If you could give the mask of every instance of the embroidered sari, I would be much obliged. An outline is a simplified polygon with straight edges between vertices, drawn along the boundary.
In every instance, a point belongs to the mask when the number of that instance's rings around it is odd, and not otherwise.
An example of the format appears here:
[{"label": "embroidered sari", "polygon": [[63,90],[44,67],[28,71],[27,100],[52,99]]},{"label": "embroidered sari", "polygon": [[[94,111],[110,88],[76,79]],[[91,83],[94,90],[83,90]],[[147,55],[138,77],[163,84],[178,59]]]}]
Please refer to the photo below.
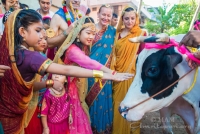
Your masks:
[{"label": "embroidered sari", "polygon": [[[23,49],[17,51],[18,55],[18,59],[19,60],[15,61],[14,52],[14,35],[15,19],[20,10],[17,10],[10,15],[6,23],[5,30],[3,37],[0,44],[0,64],[10,66],[11,70],[6,71],[4,77],[0,79],[0,122],[2,123],[3,129],[5,134],[15,134],[24,133],[24,127],[26,120],[29,115],[27,110],[29,106],[29,103],[33,95],[32,88],[34,77],[36,73],[43,75],[48,66],[52,63],[49,59],[44,58],[38,53]],[[35,106],[33,104],[30,109],[35,110]]]},{"label": "embroidered sari", "polygon": [[[139,19],[137,15],[135,27],[134,26],[130,31],[126,37],[121,38],[120,35],[122,28],[122,23],[123,25],[122,19],[122,15],[121,17],[118,25],[115,42],[113,49],[112,56],[111,69],[118,71],[116,72],[125,73],[131,73],[135,74],[136,70],[135,65],[136,63],[137,53],[139,49],[140,45],[139,43],[132,43],[128,40],[130,38],[142,35],[145,33],[140,29],[139,24]],[[140,132],[140,126],[139,122],[132,123],[132,124],[123,118],[120,114],[118,110],[118,108],[120,104],[124,98],[134,78],[121,82],[113,82],[113,102],[114,110],[113,129],[112,134],[139,134]],[[130,130],[134,127],[135,124],[137,127],[136,129]],[[132,125],[133,127],[129,127]]]},{"label": "embroidered sari", "polygon": [[[94,134],[103,133],[107,133],[105,134],[111,133],[113,120],[113,116],[112,95],[112,88],[111,81],[108,81],[102,80],[103,87],[101,90],[99,83],[97,82],[92,78],[88,78],[88,94],[86,98],[86,101],[89,107],[89,110],[93,132]],[[97,33],[95,38],[95,42],[92,47],[91,50],[90,58],[95,60],[106,66],[106,67],[110,68],[110,63],[111,59],[110,56],[112,49],[113,44],[114,42],[114,38],[116,30],[112,27],[108,26],[105,32],[101,34],[102,33]]]}]

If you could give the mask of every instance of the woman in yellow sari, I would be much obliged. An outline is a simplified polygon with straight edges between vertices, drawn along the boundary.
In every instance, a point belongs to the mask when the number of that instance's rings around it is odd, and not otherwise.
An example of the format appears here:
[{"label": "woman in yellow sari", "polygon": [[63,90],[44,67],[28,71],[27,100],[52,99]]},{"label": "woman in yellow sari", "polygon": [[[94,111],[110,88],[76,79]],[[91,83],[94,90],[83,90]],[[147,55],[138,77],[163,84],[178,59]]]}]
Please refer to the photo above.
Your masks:
[{"label": "woman in yellow sari", "polygon": [[[131,43],[128,38],[131,38],[142,35],[145,35],[145,32],[142,31],[139,26],[139,18],[137,14],[133,8],[131,7],[126,7],[122,12],[119,23],[117,28],[115,42],[113,49],[112,57],[111,68],[112,69],[118,72],[127,72],[135,74],[136,70],[135,66],[138,50],[139,52],[140,44],[138,43]],[[112,134],[131,134],[129,133],[135,134],[139,134],[140,132],[140,122],[137,122],[131,123],[127,121],[122,117],[118,111],[118,109],[119,105],[124,98],[133,80],[133,78],[122,82],[113,82],[113,101],[114,111],[113,130]]]}]

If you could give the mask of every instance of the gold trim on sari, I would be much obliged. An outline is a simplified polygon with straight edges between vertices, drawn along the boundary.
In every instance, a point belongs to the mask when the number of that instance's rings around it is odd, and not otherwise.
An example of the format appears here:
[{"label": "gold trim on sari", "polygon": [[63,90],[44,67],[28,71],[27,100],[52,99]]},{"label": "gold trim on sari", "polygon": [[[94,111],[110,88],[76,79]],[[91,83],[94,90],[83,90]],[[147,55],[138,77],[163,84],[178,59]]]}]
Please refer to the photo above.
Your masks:
[{"label": "gold trim on sari", "polygon": [[38,72],[40,75],[44,75],[46,71],[46,70],[52,62],[50,59],[47,59],[41,66],[38,71]]},{"label": "gold trim on sari", "polygon": [[[122,18],[123,14],[124,16],[125,10],[130,7],[128,5],[122,12],[118,26],[114,45],[112,55],[111,69],[122,73],[131,73],[135,74],[136,70],[136,66],[135,65],[136,63],[137,53],[139,49],[140,44],[138,43],[133,43],[129,41],[129,37],[130,38],[138,36],[145,34],[144,33],[140,28],[139,25],[139,18],[136,12],[134,11],[136,14],[136,22],[132,29],[130,31],[125,37],[119,38],[121,32],[124,28]],[[131,123],[127,121],[122,117],[118,111],[118,108],[120,104],[124,98],[134,78],[121,82],[113,82],[113,103],[114,109],[113,128],[113,134],[118,134],[123,133],[129,134],[131,133],[138,134],[140,133],[140,129],[138,126],[136,129],[132,130],[132,128],[130,128]]]},{"label": "gold trim on sari", "polygon": [[[103,80],[101,81],[103,86],[101,88],[99,82],[95,82],[88,93],[85,99],[86,103],[87,103],[88,107],[90,107],[98,96],[101,91],[104,87],[106,83],[107,82],[109,82],[107,80]],[[111,62],[111,57],[110,55],[105,65],[107,67],[109,67]]]},{"label": "gold trim on sari", "polygon": [[[23,79],[17,67],[16,62],[14,55],[14,34],[14,29],[16,18],[16,17],[21,10],[16,10],[9,16],[7,21],[5,25],[5,28],[6,36],[8,39],[6,42],[9,52],[11,63],[11,67],[15,77],[17,81],[20,85],[24,86],[24,90],[32,90],[29,92],[31,93],[26,96],[22,96],[22,98],[20,102],[18,103],[18,107],[26,111],[22,116],[22,122],[19,122],[19,128],[17,131],[13,132],[15,134],[24,133],[24,126],[25,128],[28,124],[33,114],[29,114],[31,113],[29,112],[34,113],[35,109],[37,105],[38,99],[38,93],[34,94],[33,95],[33,90],[32,88],[35,77],[34,77],[31,81],[27,82]],[[46,68],[50,65],[51,62],[48,60],[46,60],[44,64],[39,68],[42,68],[38,71],[42,74]],[[32,98],[33,96],[35,99],[36,100],[31,100]]]}]

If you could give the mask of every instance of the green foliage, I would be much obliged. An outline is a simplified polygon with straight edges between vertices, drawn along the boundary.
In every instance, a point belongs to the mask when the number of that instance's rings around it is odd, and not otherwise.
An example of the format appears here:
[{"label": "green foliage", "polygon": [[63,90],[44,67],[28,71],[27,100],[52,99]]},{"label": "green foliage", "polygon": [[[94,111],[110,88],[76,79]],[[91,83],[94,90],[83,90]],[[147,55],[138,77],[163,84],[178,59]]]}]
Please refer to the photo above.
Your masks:
[{"label": "green foliage", "polygon": [[[157,12],[158,10],[158,15],[156,15],[156,22],[151,20],[147,20],[145,27],[147,30],[148,28],[149,33],[162,33],[164,32],[169,34],[170,35],[174,35],[187,33],[192,19],[197,6],[194,1],[195,0],[192,0],[188,3],[184,2],[183,4],[174,5],[170,8],[170,6],[169,5],[165,5],[162,7],[158,7]],[[168,12],[169,7],[170,9]]]}]

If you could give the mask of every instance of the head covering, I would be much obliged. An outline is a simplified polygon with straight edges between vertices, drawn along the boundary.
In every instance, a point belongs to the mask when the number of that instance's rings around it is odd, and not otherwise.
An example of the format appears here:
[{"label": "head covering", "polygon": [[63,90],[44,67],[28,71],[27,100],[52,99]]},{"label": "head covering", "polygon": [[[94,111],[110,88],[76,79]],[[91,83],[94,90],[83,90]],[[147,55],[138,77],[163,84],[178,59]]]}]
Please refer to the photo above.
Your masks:
[{"label": "head covering", "polygon": [[120,31],[124,28],[123,21],[123,15],[124,15],[126,11],[125,10],[129,8],[132,8],[134,11],[136,15],[136,21],[134,26],[131,31],[132,32],[133,32],[138,29],[139,30],[140,29],[139,24],[139,17],[137,13],[134,9],[134,8],[130,6],[126,6],[123,10],[120,17],[116,31],[118,32],[122,32]]},{"label": "head covering", "polygon": [[[139,18],[138,14],[134,11],[136,15],[136,20],[135,24],[126,36],[126,37],[119,39],[119,38],[121,31],[126,27],[123,24],[123,15],[124,15],[126,11],[125,10],[129,8],[133,8],[134,7],[126,6],[123,10],[121,14],[119,22],[117,27],[115,40],[112,53],[112,56],[111,69],[116,69],[117,58],[116,53],[116,49],[123,48],[119,50],[122,51],[126,51],[126,55],[128,52],[127,53],[128,49],[130,53],[130,57],[132,57],[131,55],[135,56],[139,48],[139,43],[133,43],[128,40],[128,39],[134,37],[139,36],[144,33],[143,32],[139,26]],[[123,62],[121,62],[121,63],[125,62],[123,60],[124,59],[123,56],[117,56],[119,57],[118,60],[122,60]],[[127,42],[126,47],[121,47],[126,41],[126,44]],[[131,58],[129,63],[131,63],[133,61]],[[136,53],[133,54],[133,48]],[[123,66],[121,65],[117,67]],[[119,59],[121,58],[123,59]],[[126,61],[128,61],[127,59]]]},{"label": "head covering", "polygon": [[61,57],[67,49],[75,40],[78,35],[83,27],[83,26],[87,17],[88,18],[90,17],[85,16],[81,18],[74,24],[74,26],[73,30],[71,30],[71,31],[64,42],[59,49],[56,54],[54,60],[55,63],[62,63]]},{"label": "head covering", "polygon": [[[25,122],[27,118],[26,116],[32,116],[29,114],[27,114],[27,109],[29,109],[30,103],[29,103],[33,95],[32,92],[32,87],[34,80],[28,82],[24,81],[18,69],[15,61],[14,52],[15,43],[14,38],[15,40],[14,34],[16,17],[20,11],[21,10],[17,10],[10,14],[5,24],[5,29],[1,42],[0,49],[3,51],[0,51],[0,64],[6,65],[11,67],[13,69],[6,71],[5,76],[1,79],[0,88],[0,97],[1,101],[0,106],[0,119],[2,123],[5,133],[20,133],[25,129],[23,129]],[[32,104],[32,109],[34,112],[35,108]],[[10,98],[12,99],[7,99]]]}]

